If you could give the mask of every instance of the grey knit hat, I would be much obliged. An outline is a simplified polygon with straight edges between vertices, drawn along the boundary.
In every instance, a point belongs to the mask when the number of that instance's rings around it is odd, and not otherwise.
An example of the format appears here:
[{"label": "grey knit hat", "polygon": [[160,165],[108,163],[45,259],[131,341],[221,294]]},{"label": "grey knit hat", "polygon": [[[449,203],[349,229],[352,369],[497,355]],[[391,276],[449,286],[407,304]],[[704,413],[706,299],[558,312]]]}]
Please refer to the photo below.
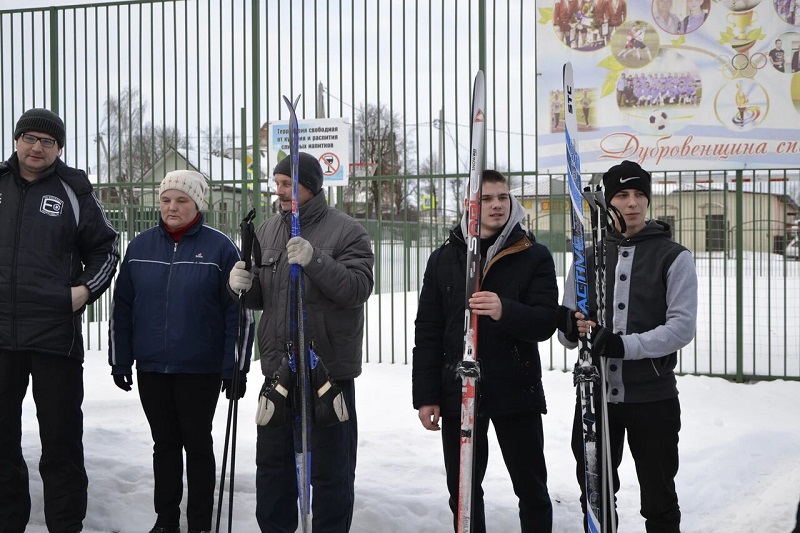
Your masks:
[{"label": "grey knit hat", "polygon": [[18,140],[21,135],[28,132],[38,132],[45,133],[53,137],[61,149],[65,144],[65,127],[61,118],[56,114],[49,110],[42,108],[33,108],[23,113],[17,122],[14,132],[14,141]]},{"label": "grey knit hat", "polygon": [[[299,162],[298,175],[299,183],[303,185],[315,195],[322,189],[323,179],[323,175],[322,168],[318,159],[309,153],[301,152],[298,155]],[[273,174],[283,174],[291,177],[291,156],[287,156],[278,162],[274,169]]]}]

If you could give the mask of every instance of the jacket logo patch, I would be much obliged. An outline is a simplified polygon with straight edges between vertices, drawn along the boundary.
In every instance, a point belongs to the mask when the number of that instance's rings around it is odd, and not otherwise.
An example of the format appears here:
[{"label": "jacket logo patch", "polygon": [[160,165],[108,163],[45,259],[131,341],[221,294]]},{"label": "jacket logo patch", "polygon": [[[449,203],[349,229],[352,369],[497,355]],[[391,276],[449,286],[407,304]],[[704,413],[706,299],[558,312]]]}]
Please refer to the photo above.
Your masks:
[{"label": "jacket logo patch", "polygon": [[40,212],[46,215],[55,217],[61,215],[63,208],[63,201],[59,198],[54,196],[48,195],[44,195],[42,199],[40,206]]},{"label": "jacket logo patch", "polygon": [[203,254],[201,253],[197,253],[199,254],[196,254],[195,258],[198,259],[203,259]]}]

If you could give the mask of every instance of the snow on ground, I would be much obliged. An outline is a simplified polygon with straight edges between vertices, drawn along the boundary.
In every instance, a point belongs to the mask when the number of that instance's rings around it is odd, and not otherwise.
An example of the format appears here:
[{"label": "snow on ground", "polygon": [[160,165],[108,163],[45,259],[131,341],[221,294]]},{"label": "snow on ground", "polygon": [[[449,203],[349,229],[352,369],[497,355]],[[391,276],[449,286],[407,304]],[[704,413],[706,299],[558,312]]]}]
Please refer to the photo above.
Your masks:
[{"label": "snow on ground", "polygon": [[[683,515],[682,531],[690,533],[787,533],[792,529],[800,491],[800,432],[797,427],[797,407],[800,403],[800,382],[773,381],[739,385],[717,378],[687,376],[678,378],[682,406],[681,465],[677,483]],[[411,366],[401,364],[367,363],[356,385],[360,437],[353,533],[429,533],[450,531],[450,518],[438,434],[423,430],[411,405]],[[104,352],[89,351],[85,365],[85,452],[89,483],[89,506],[84,532],[140,533],[149,530],[156,519],[152,509],[151,438],[136,392],[126,393],[113,386]],[[554,532],[581,532],[581,516],[569,442],[574,396],[570,373],[549,370],[543,377],[550,412],[544,418],[550,493],[554,504]],[[233,532],[258,533],[254,515],[255,502],[254,471],[255,436],[254,413],[260,379],[255,365],[247,393],[239,406]],[[490,465],[484,485],[488,525],[493,532],[519,532],[515,498],[496,443],[491,440]],[[34,405],[29,393],[25,401],[23,447],[30,472],[33,506],[28,533],[45,533],[42,503],[42,488],[37,466],[40,451]],[[638,489],[632,462],[627,454],[621,469],[622,488],[618,496],[620,531],[645,531],[638,509]],[[219,468],[221,461],[228,404],[222,396],[217,410],[214,430]]]}]

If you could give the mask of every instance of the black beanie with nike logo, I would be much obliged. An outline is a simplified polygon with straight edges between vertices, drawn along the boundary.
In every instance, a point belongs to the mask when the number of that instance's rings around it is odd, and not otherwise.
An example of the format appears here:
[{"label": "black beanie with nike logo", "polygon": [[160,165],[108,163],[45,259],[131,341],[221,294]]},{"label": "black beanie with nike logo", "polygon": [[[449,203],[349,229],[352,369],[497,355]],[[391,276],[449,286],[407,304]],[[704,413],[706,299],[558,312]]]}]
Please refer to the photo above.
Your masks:
[{"label": "black beanie with nike logo", "polygon": [[649,206],[651,195],[651,175],[635,162],[624,160],[623,162],[610,168],[604,175],[602,179],[606,204],[609,204],[614,195],[620,191],[626,189],[634,189],[642,191],[647,198]]}]

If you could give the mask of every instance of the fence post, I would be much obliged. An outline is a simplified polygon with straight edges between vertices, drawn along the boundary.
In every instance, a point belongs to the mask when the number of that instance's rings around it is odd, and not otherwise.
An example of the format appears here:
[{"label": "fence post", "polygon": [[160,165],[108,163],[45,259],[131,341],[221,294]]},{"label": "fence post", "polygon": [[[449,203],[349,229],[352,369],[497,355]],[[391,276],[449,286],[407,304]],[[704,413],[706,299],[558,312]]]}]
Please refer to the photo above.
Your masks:
[{"label": "fence post", "polygon": [[[740,169],[736,171],[736,231],[735,235],[736,243],[736,322],[736,381],[740,383],[743,382],[743,330],[741,326],[743,322],[743,219],[743,171]],[[755,367],[752,372],[755,374]],[[723,315],[726,313],[722,310]]]},{"label": "fence post", "polygon": [[[251,108],[253,142],[252,143],[252,188],[253,207],[256,211],[255,221],[260,221],[262,213],[261,168],[261,148],[260,144],[261,126],[260,89],[260,76],[252,75],[252,97]],[[258,73],[262,67],[260,55],[260,12],[259,5],[262,0],[252,0],[251,4],[252,14],[251,48],[252,58],[252,72]],[[243,207],[240,219],[248,210]],[[270,212],[267,205],[267,215]],[[246,151],[246,142],[243,147]],[[243,116],[243,124],[246,122]],[[267,195],[268,201],[271,196]],[[247,176],[246,172],[242,175]]]},{"label": "fence post", "polygon": [[[250,180],[248,180],[247,167],[247,121],[246,108],[242,107],[240,110],[241,132],[241,158],[240,156],[242,181],[241,186],[241,197],[240,201],[241,209],[237,217],[242,218],[248,211],[248,201]],[[252,192],[254,205],[260,205],[260,190],[256,189],[256,186],[254,182]]]},{"label": "fence post", "polygon": [[59,46],[58,15],[59,9],[53,6],[50,10],[50,41],[49,45],[50,59],[50,101],[49,106],[50,110],[57,114],[60,114],[59,89],[59,66],[58,62],[60,57]]}]

